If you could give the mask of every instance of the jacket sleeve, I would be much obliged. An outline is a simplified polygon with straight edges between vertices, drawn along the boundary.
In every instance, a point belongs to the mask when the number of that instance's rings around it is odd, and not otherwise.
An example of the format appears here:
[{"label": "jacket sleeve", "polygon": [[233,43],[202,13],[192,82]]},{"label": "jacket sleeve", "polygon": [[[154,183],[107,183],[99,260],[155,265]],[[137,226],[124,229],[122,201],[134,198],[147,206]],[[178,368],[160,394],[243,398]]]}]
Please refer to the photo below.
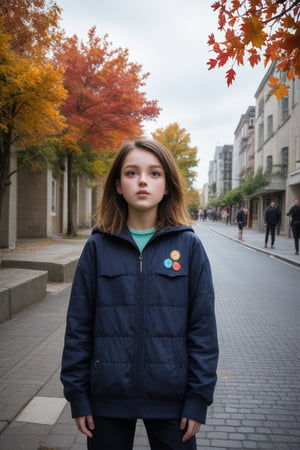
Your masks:
[{"label": "jacket sleeve", "polygon": [[70,401],[72,414],[73,418],[84,416],[91,414],[91,409],[88,392],[89,390],[90,366],[92,347],[93,321],[94,315],[95,269],[94,245],[88,241],[80,257],[73,281],[67,314],[67,318],[64,347],[62,357],[61,380],[64,386],[64,394],[67,400]]},{"label": "jacket sleeve", "polygon": [[280,226],[281,220],[281,210],[278,206],[277,212],[278,210],[278,223]]},{"label": "jacket sleeve", "polygon": [[269,216],[268,212],[269,212],[267,208],[265,212],[264,219],[265,223],[269,222],[268,221],[268,216]]},{"label": "jacket sleeve", "polygon": [[199,239],[194,248],[190,271],[190,307],[187,334],[188,362],[188,384],[186,397],[183,409],[182,416],[205,423],[207,410],[208,406],[213,402],[213,395],[217,379],[216,373],[219,353],[215,312],[214,305],[214,291],[210,264],[204,249]]}]

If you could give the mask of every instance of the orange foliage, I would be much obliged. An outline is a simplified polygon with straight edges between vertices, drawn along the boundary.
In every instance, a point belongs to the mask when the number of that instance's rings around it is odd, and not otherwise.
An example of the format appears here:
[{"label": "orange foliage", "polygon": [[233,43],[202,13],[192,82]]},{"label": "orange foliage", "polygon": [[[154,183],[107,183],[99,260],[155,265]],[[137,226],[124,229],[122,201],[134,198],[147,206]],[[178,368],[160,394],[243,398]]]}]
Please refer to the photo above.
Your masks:
[{"label": "orange foliage", "polygon": [[268,85],[271,87],[271,93],[272,93],[280,100],[282,100],[283,96],[288,96],[288,91],[287,87],[283,84],[279,82],[281,81],[276,77],[270,76],[269,83]]},{"label": "orange foliage", "polygon": [[64,86],[68,93],[67,98],[62,108],[62,112],[66,118],[68,124],[64,141],[70,149],[79,151],[83,144],[90,144],[95,151],[108,146],[116,146],[124,139],[140,134],[142,120],[152,119],[158,116],[160,110],[157,105],[157,101],[147,101],[145,95],[140,89],[144,86],[148,74],[141,74],[141,66],[128,61],[128,51],[120,49],[113,50],[105,35],[102,39],[95,35],[95,27],[89,31],[87,45],[80,41],[76,35],[64,39],[60,48],[54,55],[58,65],[64,68],[65,72]]},{"label": "orange foliage", "polygon": [[[231,84],[235,76],[234,65],[244,65],[244,55],[246,55],[249,62],[252,67],[258,64],[263,56],[265,66],[271,61],[277,61],[277,68],[285,72],[288,79],[292,79],[296,76],[300,77],[300,4],[299,0],[274,1],[270,0],[218,0],[211,5],[212,9],[218,13],[218,28],[225,36],[225,41],[217,42],[213,33],[209,35],[208,44],[217,57],[208,60],[209,70],[216,67],[221,67],[229,62],[233,63],[231,69],[226,72],[227,84]],[[273,93],[279,97],[289,94],[285,86],[273,80],[270,84]]]},{"label": "orange foliage", "polygon": [[61,10],[53,0],[32,0],[28,1],[20,0],[1,0],[0,5],[0,17],[5,29],[9,31],[11,39],[10,44],[12,50],[25,56],[34,56],[39,58],[45,56],[50,47],[56,44],[62,35],[58,32],[58,23],[60,18]]}]

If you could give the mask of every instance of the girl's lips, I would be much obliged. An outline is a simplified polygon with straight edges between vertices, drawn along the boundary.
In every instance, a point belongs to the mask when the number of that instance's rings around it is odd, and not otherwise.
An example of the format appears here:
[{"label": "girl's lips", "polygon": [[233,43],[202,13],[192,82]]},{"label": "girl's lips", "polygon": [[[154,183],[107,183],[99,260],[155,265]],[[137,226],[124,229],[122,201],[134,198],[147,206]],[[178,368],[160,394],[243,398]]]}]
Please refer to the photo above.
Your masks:
[{"label": "girl's lips", "polygon": [[148,196],[149,194],[149,192],[145,191],[138,191],[137,194],[139,196]]}]

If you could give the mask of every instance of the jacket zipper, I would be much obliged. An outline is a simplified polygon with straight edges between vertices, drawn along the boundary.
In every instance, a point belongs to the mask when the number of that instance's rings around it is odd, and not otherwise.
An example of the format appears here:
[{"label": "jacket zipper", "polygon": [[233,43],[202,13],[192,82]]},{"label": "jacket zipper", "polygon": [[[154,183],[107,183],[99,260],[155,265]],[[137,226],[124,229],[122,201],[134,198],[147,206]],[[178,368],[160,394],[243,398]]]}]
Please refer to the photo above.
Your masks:
[{"label": "jacket zipper", "polygon": [[144,347],[143,341],[144,339],[143,332],[144,334],[144,309],[143,305],[144,297],[143,268],[143,255],[141,252],[139,256],[140,282],[138,305],[139,312],[138,315],[139,319],[138,320],[137,346],[137,358],[138,360],[136,376],[136,391],[135,402],[136,416],[140,417],[142,409],[141,400],[142,397],[143,383]]},{"label": "jacket zipper", "polygon": [[140,273],[142,273],[143,269],[143,256],[141,253],[139,256],[140,269]]}]

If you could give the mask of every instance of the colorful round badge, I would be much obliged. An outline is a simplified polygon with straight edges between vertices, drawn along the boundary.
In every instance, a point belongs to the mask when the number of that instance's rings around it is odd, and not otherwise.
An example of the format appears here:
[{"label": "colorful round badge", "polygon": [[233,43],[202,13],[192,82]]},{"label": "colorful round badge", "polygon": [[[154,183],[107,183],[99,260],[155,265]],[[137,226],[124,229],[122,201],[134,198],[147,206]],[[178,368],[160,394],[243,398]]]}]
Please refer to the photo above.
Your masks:
[{"label": "colorful round badge", "polygon": [[181,269],[182,268],[180,263],[178,262],[181,257],[181,255],[180,251],[176,250],[172,250],[170,253],[170,258],[166,258],[163,263],[165,268],[170,269],[172,268],[175,271],[180,271]]},{"label": "colorful round badge", "polygon": [[170,257],[173,261],[178,261],[180,259],[181,255],[179,251],[177,250],[173,250],[172,252],[171,250]]},{"label": "colorful round badge", "polygon": [[164,260],[164,266],[168,269],[170,269],[172,267],[173,261],[169,258],[168,258]]},{"label": "colorful round badge", "polygon": [[174,261],[172,266],[174,271],[180,271],[181,267],[180,263],[178,261]]}]

